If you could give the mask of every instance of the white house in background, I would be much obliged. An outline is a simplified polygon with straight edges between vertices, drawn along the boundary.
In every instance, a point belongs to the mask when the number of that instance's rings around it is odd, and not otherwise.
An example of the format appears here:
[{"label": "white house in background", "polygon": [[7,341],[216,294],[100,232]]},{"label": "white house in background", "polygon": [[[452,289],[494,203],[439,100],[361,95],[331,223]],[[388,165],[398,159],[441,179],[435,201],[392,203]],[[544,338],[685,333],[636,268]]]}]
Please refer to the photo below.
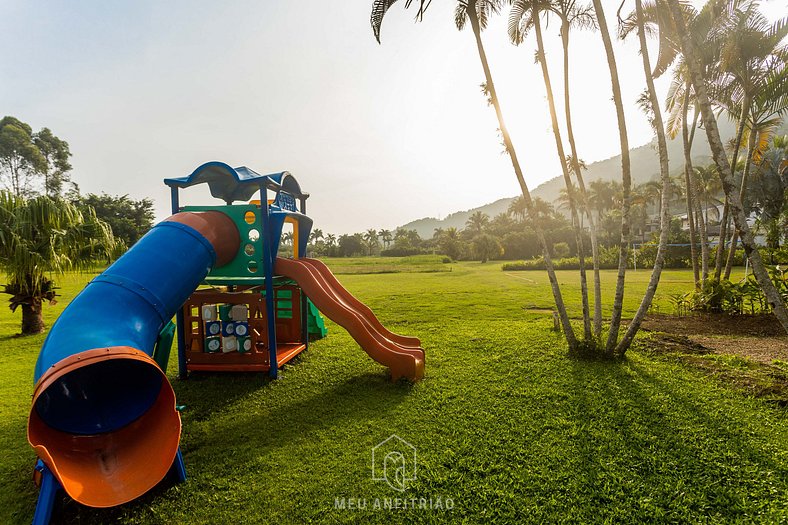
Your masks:
[{"label": "white house in background", "polygon": [[[712,218],[712,220],[718,220],[722,217],[723,209],[723,204],[713,206],[709,206],[704,212],[704,216],[707,212]],[[707,237],[717,239],[719,236],[719,225],[711,225],[707,227]],[[681,226],[682,230],[687,231],[689,230],[689,223],[687,214],[685,213],[674,217],[677,217],[681,219]],[[755,236],[755,241],[757,245],[762,246],[766,245],[765,235],[758,233]],[[757,214],[754,212],[748,216],[747,221],[748,225],[752,228],[755,224],[757,219]]]}]

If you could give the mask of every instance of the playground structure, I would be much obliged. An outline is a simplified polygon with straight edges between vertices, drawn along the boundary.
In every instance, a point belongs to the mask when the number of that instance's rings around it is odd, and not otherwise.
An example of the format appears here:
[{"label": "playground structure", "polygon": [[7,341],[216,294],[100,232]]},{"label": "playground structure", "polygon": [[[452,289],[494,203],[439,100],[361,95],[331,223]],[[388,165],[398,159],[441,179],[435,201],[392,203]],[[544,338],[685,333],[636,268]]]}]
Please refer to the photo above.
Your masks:
[{"label": "playground structure", "polygon": [[[221,162],[208,162],[186,177],[164,180],[171,190],[172,216],[156,225],[119,259],[81,291],[53,325],[41,349],[34,373],[35,386],[28,424],[28,440],[38,456],[35,473],[41,489],[33,523],[48,523],[58,490],[62,489],[75,501],[92,507],[112,507],[140,497],[171,472],[180,482],[187,477],[180,449],[181,420],[166,369],[173,338],[177,339],[179,377],[185,380],[190,372],[262,372],[276,379],[279,368],[308,347],[310,335],[325,335],[319,311],[345,328],[372,359],[390,368],[392,379],[420,380],[424,373],[424,352],[417,338],[398,335],[385,329],[370,310],[345,289],[322,262],[304,257],[313,221],[305,214],[308,196],[289,172],[261,175],[245,167],[233,168]],[[207,183],[212,196],[224,201],[224,205],[180,207],[180,189]],[[293,225],[293,258],[278,257],[284,224]],[[250,200],[259,191],[259,201]]]}]

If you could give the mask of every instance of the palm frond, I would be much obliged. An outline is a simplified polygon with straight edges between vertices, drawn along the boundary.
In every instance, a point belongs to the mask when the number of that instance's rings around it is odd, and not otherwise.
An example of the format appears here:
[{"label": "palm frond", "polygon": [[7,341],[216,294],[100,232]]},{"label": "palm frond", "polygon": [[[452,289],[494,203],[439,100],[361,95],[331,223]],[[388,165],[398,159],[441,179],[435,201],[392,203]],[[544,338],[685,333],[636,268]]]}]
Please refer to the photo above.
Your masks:
[{"label": "palm frond", "polygon": [[522,43],[529,29],[524,22],[529,18],[527,14],[528,13],[527,2],[524,0],[513,0],[512,5],[508,19],[507,30],[510,40],[513,44],[518,45]]},{"label": "palm frond", "polygon": [[[384,16],[392,5],[398,1],[396,0],[373,0],[372,9],[370,17],[370,21],[373,31],[373,33],[378,43],[380,43],[380,32]],[[416,20],[419,21],[422,19],[424,13],[431,3],[432,0],[419,0],[419,7],[416,16]],[[405,0],[405,9],[409,8],[413,2],[413,0]]]},{"label": "palm frond", "polygon": [[454,16],[455,24],[458,30],[463,30],[467,21],[467,4],[464,2],[458,2],[455,8]]},{"label": "palm frond", "polygon": [[40,297],[49,282],[48,274],[88,268],[97,258],[106,261],[117,253],[117,244],[108,225],[97,218],[92,209],[84,213],[68,202],[43,196],[29,199],[14,196],[7,192],[0,192],[0,215],[4,219],[0,224],[0,269],[4,271],[8,280],[6,290],[13,290],[15,296]]}]

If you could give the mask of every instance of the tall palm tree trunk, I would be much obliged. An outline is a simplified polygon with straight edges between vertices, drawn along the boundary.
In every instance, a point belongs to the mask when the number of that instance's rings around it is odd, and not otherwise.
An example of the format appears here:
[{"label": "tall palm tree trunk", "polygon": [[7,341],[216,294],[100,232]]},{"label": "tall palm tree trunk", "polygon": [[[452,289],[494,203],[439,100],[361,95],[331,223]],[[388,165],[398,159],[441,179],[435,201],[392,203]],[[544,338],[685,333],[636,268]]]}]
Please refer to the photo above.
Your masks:
[{"label": "tall palm tree trunk", "polygon": [[[602,325],[602,307],[599,250],[597,231],[596,225],[589,204],[588,196],[581,169],[574,136],[571,114],[569,78],[569,24],[564,22],[562,26],[563,68],[565,117],[567,130],[567,137],[570,147],[573,170],[577,180],[582,202],[582,209],[587,217],[589,225],[592,253],[594,280],[594,304],[593,325],[594,337],[600,337]],[[583,216],[581,212],[581,230],[583,227]]]},{"label": "tall palm tree trunk", "polygon": [[538,60],[541,66],[551,119],[552,130],[556,145],[556,149],[567,191],[567,197],[569,205],[572,223],[575,234],[580,271],[581,298],[584,328],[584,337],[586,341],[592,340],[591,322],[589,312],[588,291],[583,240],[577,211],[575,194],[566,159],[557,119],[553,92],[544,49],[539,12],[535,12],[533,18],[537,44],[537,50]]},{"label": "tall palm tree trunk", "polygon": [[640,306],[615,350],[615,354],[621,356],[626,352],[640,327],[642,321],[650,307],[658,286],[664,264],[665,255],[670,227],[670,217],[668,204],[671,184],[666,140],[662,116],[656,91],[653,80],[644,27],[641,0],[635,0],[640,48],[643,65],[649,97],[651,103],[658,145],[660,169],[660,176],[662,184],[660,215],[660,233],[655,261],[650,280]]},{"label": "tall palm tree trunk", "polygon": [[479,57],[484,71],[487,89],[494,107],[506,149],[509,154],[517,179],[521,189],[528,213],[541,246],[545,265],[560,320],[570,352],[576,352],[578,345],[577,340],[570,322],[550,255],[545,235],[533,206],[533,202],[508,131],[506,127],[481,38],[481,28],[477,17],[475,0],[468,0],[466,8],[473,33],[476,41]]},{"label": "tall palm tree trunk", "polygon": [[606,351],[611,354],[615,349],[618,339],[623,306],[624,285],[630,238],[631,178],[629,149],[626,124],[615,56],[607,25],[601,0],[593,0],[594,8],[607,57],[610,73],[613,96],[618,124],[621,149],[622,165],[622,211],[621,234],[619,249],[619,261],[616,288],[609,332],[606,344]]},{"label": "tall palm tree trunk", "polygon": [[[720,232],[718,248],[716,254],[714,280],[719,282],[723,269],[723,262],[725,254],[725,242],[727,238],[728,224],[730,222],[731,204],[726,191],[726,197],[723,209],[723,216],[720,225]],[[742,108],[737,127],[737,132],[732,157],[730,163],[730,172],[734,177],[738,160],[738,156],[747,116],[749,112],[750,97],[745,93],[742,100]]]},{"label": "tall palm tree trunk", "polygon": [[[696,215],[696,223],[700,237],[701,255],[701,282],[705,283],[708,279],[709,269],[710,248],[708,238],[708,202],[706,201],[706,210],[702,210],[701,196],[702,194],[699,181],[691,164],[691,180],[693,184],[694,199]],[[694,106],[692,126],[689,131],[687,150],[691,163],[691,153],[698,122],[699,112],[697,106]],[[692,83],[688,83],[688,90]]]},{"label": "tall palm tree trunk", "polygon": [[[756,140],[756,134],[754,129],[749,133],[746,159],[740,189],[741,198],[744,200],[746,192],[746,186],[748,181],[749,173],[751,166],[752,156]],[[739,236],[739,230],[734,228],[731,238],[729,251],[724,272],[724,279],[728,280],[730,278]]]},{"label": "tall palm tree trunk", "polygon": [[693,169],[691,176],[691,181],[693,185],[696,198],[694,201],[695,210],[696,226],[698,232],[701,252],[700,257],[701,283],[707,282],[709,268],[708,264],[709,260],[709,248],[707,222],[702,208],[698,181]]},{"label": "tall palm tree trunk", "polygon": [[699,263],[696,242],[697,244],[696,217],[693,202],[695,200],[694,191],[694,186],[692,182],[692,162],[691,158],[687,120],[690,95],[690,84],[688,81],[685,86],[685,91],[682,109],[682,136],[684,156],[684,169],[686,192],[685,196],[690,235],[691,255],[695,287],[699,289],[700,279]]},{"label": "tall palm tree trunk", "polygon": [[746,220],[741,201],[739,190],[735,183],[732,170],[725,153],[704,80],[701,73],[694,44],[688,34],[678,0],[666,0],[670,9],[694,87],[711,151],[719,172],[723,188],[728,199],[735,224],[741,234],[742,244],[752,266],[753,272],[769,304],[784,330],[788,333],[788,311],[773,283],[771,281],[762,260],[758,249]]}]

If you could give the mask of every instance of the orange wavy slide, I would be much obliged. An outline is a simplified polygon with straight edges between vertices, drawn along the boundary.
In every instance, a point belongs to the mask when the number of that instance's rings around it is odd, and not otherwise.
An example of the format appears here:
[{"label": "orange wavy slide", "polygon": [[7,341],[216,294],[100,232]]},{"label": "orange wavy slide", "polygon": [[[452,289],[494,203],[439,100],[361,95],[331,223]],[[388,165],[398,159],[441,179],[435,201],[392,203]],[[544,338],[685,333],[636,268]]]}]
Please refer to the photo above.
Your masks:
[{"label": "orange wavy slide", "polygon": [[393,381],[403,377],[416,382],[424,376],[424,351],[420,346],[420,339],[396,334],[384,328],[369,308],[347,291],[323,263],[315,259],[303,258],[295,260],[277,257],[274,269],[275,273],[295,280],[309,298],[322,313],[345,328],[368,355],[374,360],[390,369]]}]

